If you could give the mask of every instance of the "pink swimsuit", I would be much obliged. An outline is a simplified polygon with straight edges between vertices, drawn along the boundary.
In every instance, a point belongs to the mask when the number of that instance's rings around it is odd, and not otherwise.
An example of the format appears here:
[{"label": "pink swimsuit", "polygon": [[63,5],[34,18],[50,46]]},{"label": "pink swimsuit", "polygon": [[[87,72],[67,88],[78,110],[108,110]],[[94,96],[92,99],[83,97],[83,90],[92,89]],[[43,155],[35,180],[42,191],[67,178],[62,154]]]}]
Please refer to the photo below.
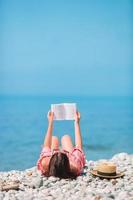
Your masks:
[{"label": "pink swimsuit", "polygon": [[51,157],[54,153],[59,152],[65,153],[68,156],[69,160],[70,163],[74,163],[72,164],[77,167],[77,175],[80,175],[82,172],[85,165],[85,155],[83,151],[83,150],[80,149],[75,147],[71,153],[65,150],[61,150],[57,149],[58,150],[52,150],[48,147],[43,147],[42,152],[41,152],[39,160],[37,161],[37,165],[38,171],[39,169],[42,173],[43,174],[45,175],[45,172],[42,166],[42,159],[46,157]]}]

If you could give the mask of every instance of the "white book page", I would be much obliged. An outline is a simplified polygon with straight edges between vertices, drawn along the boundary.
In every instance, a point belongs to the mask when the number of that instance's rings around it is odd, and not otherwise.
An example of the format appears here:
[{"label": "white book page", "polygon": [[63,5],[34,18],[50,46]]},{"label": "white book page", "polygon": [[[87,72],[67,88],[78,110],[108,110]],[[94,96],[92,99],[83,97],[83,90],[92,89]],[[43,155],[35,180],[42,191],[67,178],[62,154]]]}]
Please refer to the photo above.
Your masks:
[{"label": "white book page", "polygon": [[60,104],[52,104],[51,107],[51,111],[54,112],[54,120],[74,120],[76,111],[76,104],[74,103],[64,103]]},{"label": "white book page", "polygon": [[65,115],[65,119],[68,120],[74,120],[76,111],[76,104],[74,103],[66,103],[64,104],[65,106],[65,111],[66,111]]}]

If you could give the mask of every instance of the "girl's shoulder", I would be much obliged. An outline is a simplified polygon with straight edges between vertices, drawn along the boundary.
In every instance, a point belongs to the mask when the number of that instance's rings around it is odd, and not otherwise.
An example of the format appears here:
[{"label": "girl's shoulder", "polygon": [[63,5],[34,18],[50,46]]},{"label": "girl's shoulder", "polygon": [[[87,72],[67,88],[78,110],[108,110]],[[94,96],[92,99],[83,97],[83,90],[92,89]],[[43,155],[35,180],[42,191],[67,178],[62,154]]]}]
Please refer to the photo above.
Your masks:
[{"label": "girl's shoulder", "polygon": [[84,153],[83,149],[76,147],[75,146],[72,152],[72,155],[75,155],[77,157],[85,157],[85,153]]},{"label": "girl's shoulder", "polygon": [[81,171],[85,165],[85,159],[86,161],[85,156],[85,154],[83,150],[79,148],[75,147],[72,152],[73,153],[69,154],[69,158],[71,167],[73,168],[77,168],[78,171]]},{"label": "girl's shoulder", "polygon": [[44,171],[48,171],[49,164],[51,157],[44,157],[41,162],[42,166],[44,170]]},{"label": "girl's shoulder", "polygon": [[49,163],[51,156],[51,149],[48,147],[43,147],[41,152],[40,155],[40,156],[37,162],[37,166],[39,170],[41,170],[42,173],[45,173],[48,169]]}]

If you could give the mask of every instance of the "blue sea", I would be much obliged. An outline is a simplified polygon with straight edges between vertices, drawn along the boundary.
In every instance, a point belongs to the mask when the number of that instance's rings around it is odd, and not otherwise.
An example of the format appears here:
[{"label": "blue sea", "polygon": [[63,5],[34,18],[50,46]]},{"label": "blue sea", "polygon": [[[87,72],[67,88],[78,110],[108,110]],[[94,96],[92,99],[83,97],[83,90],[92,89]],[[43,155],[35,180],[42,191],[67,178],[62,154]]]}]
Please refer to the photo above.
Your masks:
[{"label": "blue sea", "polygon": [[[111,158],[115,154],[122,152],[133,153],[133,97],[98,97],[76,96],[28,96],[0,96],[0,171],[5,171],[15,169],[22,170],[36,165],[47,128],[47,113],[52,103],[75,102],[81,114],[81,128],[83,139],[83,145],[87,160],[94,160],[107,158]],[[60,138],[65,134],[70,134],[74,143],[74,125],[73,121],[54,121],[54,127],[53,134],[58,136]]]}]

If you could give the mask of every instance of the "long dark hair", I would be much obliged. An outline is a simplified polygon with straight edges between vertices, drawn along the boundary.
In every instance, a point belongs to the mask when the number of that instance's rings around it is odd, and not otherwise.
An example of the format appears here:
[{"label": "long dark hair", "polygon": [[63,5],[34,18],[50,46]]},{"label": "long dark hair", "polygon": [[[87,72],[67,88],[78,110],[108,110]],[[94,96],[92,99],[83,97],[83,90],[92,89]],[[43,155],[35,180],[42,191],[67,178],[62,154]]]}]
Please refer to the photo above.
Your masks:
[{"label": "long dark hair", "polygon": [[66,178],[75,179],[77,177],[75,173],[73,172],[72,171],[71,173],[69,160],[66,154],[61,152],[56,152],[58,153],[53,154],[50,160],[47,176],[53,176],[66,179]]}]

